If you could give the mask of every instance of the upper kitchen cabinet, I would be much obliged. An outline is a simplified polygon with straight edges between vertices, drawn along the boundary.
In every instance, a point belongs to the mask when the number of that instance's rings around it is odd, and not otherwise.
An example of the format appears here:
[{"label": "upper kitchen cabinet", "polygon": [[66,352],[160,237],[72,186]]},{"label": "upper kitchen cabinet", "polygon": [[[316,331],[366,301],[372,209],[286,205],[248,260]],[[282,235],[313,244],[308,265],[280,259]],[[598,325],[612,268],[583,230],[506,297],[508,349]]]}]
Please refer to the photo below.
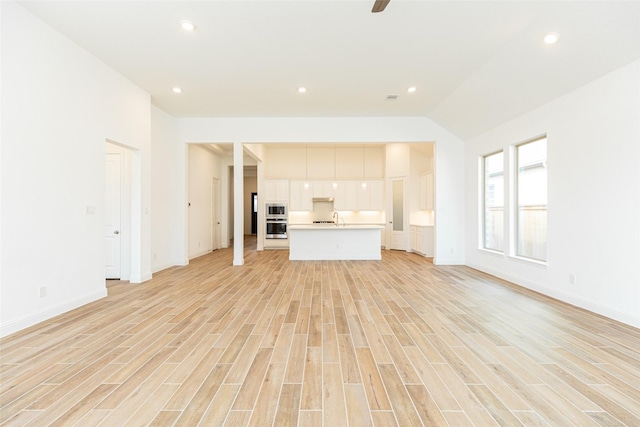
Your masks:
[{"label": "upper kitchen cabinet", "polygon": [[266,198],[265,198],[267,202],[282,202],[289,203],[289,180],[268,180],[265,182],[266,194]]},{"label": "upper kitchen cabinet", "polygon": [[419,179],[419,210],[434,210],[434,180],[433,173],[421,173]]},{"label": "upper kitchen cabinet", "polygon": [[311,182],[305,189],[305,181],[292,180],[290,184],[290,198],[289,211],[313,211],[313,206],[312,199],[314,195],[313,186]]},{"label": "upper kitchen cabinet", "polygon": [[374,211],[382,211],[385,209],[384,204],[384,181],[380,180],[374,181],[368,181],[369,197],[369,210]]},{"label": "upper kitchen cabinet", "polygon": [[336,210],[351,211],[384,211],[384,181],[380,180],[375,181],[366,181],[366,187],[362,188],[362,181],[339,181],[335,194],[334,206]]},{"label": "upper kitchen cabinet", "polygon": [[353,211],[357,210],[358,196],[358,183],[354,181],[339,181],[335,190],[334,208],[339,211]]},{"label": "upper kitchen cabinet", "polygon": [[334,197],[334,193],[333,182],[329,181],[315,181],[312,183],[313,191],[313,198],[323,198]]}]

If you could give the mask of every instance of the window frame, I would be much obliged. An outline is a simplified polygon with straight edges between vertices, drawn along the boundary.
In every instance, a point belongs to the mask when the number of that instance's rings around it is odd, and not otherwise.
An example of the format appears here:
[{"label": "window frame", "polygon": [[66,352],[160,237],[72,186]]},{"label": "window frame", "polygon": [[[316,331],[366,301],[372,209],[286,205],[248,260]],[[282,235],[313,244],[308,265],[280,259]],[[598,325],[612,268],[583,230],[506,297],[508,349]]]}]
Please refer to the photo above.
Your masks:
[{"label": "window frame", "polygon": [[[504,201],[506,200],[504,192],[506,188],[504,183],[505,181],[505,169],[504,165],[505,159],[505,152],[502,148],[493,152],[480,156],[481,170],[480,204],[480,222],[481,220],[480,229],[479,248],[482,250],[498,254],[505,254],[505,245],[506,241],[504,238],[504,220],[506,212],[505,211],[506,207]],[[503,249],[487,247],[486,243],[487,239],[487,216],[486,218],[487,210],[486,202],[487,200],[487,177],[486,164],[487,159],[498,154],[502,154],[502,159],[503,193]]]},{"label": "window frame", "polygon": [[[545,259],[540,259],[525,255],[519,253],[520,235],[520,180],[519,149],[523,146],[543,140],[545,140],[547,153],[545,159],[542,163],[546,171],[546,197],[547,195],[546,210],[547,214],[546,221],[548,225],[548,171],[547,167],[548,159],[548,134],[543,134],[512,145],[510,160],[512,165],[510,170],[512,171],[511,188],[511,201],[510,205],[512,211],[510,224],[509,228],[511,245],[510,256],[516,259],[539,265],[546,266],[548,261],[547,251],[545,248]],[[545,232],[545,246],[548,241],[548,228]],[[525,169],[530,169],[532,165],[527,165]]]}]

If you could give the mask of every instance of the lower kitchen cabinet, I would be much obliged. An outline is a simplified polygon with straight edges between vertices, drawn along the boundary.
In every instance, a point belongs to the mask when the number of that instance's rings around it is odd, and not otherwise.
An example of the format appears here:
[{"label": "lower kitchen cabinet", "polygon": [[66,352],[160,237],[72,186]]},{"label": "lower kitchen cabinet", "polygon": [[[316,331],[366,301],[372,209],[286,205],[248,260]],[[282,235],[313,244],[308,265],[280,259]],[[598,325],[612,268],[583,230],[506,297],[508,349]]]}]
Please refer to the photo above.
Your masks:
[{"label": "lower kitchen cabinet", "polygon": [[434,226],[425,226],[411,225],[410,229],[411,231],[411,247],[412,251],[420,254],[426,257],[434,257]]}]

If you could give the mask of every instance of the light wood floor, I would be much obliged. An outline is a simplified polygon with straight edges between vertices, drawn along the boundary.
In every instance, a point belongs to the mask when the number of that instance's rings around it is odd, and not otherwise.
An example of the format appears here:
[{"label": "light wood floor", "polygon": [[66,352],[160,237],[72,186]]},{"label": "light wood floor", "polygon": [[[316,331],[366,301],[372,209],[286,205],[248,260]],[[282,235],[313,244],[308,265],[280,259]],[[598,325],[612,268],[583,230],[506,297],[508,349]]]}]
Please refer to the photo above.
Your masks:
[{"label": "light wood floor", "polygon": [[145,284],[112,283],[108,297],[1,340],[0,422],[5,425],[246,426],[438,426],[545,425],[558,426],[640,426],[640,331],[518,288],[465,267],[437,267],[418,255],[385,250],[382,261],[336,262],[289,262],[288,251],[256,252],[248,248],[244,267],[232,267],[232,250],[220,250],[192,261],[190,266],[167,269]]}]

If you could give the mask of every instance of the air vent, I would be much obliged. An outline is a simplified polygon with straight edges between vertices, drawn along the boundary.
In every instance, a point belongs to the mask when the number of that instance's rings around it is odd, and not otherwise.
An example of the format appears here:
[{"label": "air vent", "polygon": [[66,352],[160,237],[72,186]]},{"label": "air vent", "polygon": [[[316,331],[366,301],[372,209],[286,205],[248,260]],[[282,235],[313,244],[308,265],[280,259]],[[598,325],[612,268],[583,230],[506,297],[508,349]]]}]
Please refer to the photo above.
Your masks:
[{"label": "air vent", "polygon": [[396,100],[398,97],[398,95],[387,95],[386,99],[389,100]]}]

